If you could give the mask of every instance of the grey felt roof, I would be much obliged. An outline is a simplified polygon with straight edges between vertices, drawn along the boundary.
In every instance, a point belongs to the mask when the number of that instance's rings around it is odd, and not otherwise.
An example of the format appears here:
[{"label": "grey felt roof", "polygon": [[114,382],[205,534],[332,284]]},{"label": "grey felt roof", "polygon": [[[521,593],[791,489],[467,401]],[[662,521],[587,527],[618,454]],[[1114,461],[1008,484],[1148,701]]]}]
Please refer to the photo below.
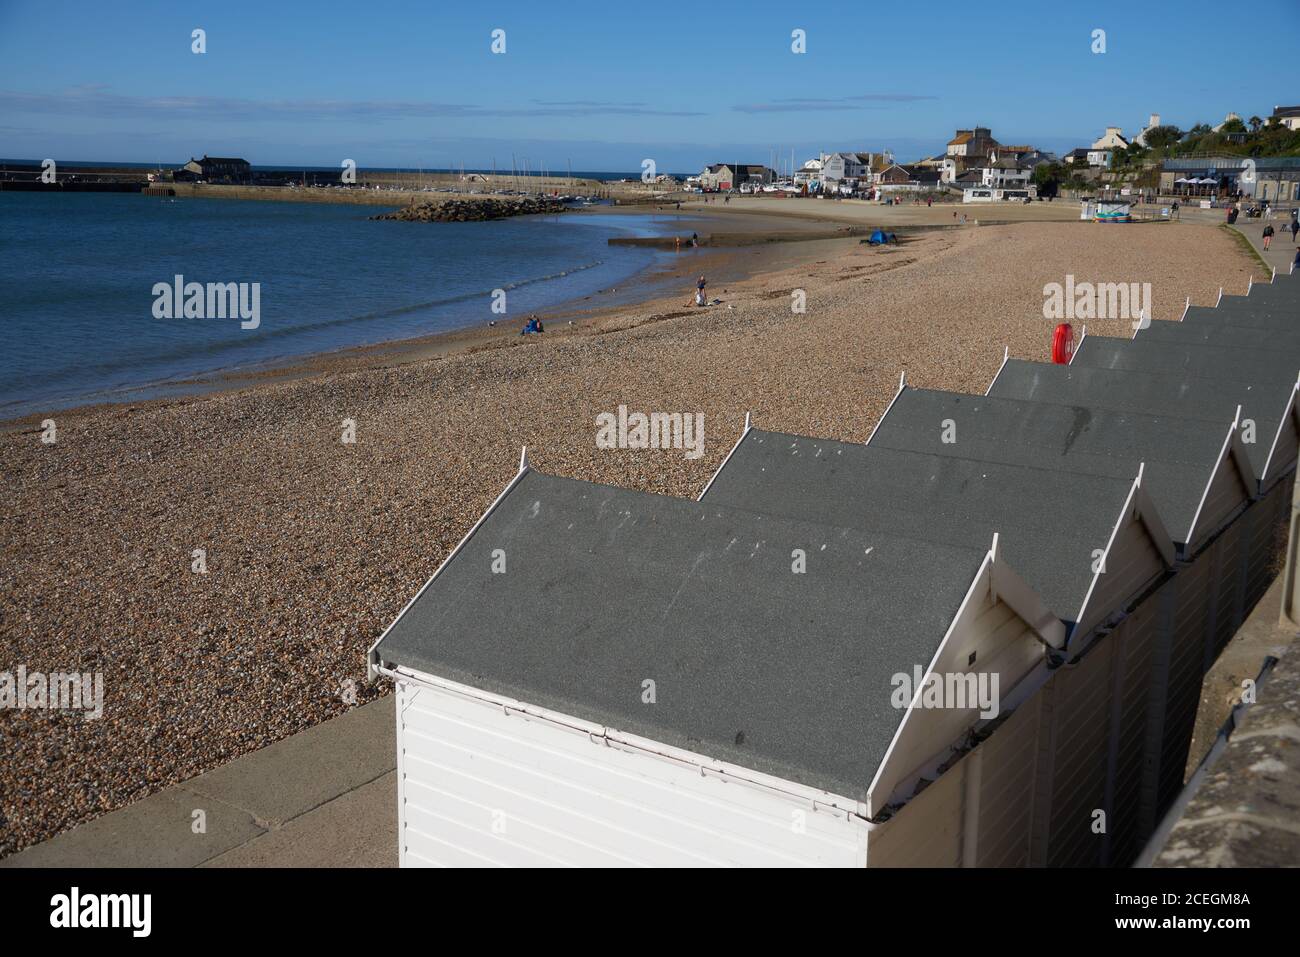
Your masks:
[{"label": "grey felt roof", "polygon": [[[992,543],[968,549],[758,514],[702,502],[646,494],[528,471],[378,644],[380,659],[852,798],[862,799],[905,712],[891,706],[892,675],[928,666]],[[807,573],[792,573],[792,550],[806,550]],[[493,549],[505,550],[506,574],[492,574]],[[641,701],[646,679],[655,681],[655,704]]]},{"label": "grey felt roof", "polygon": [[[1119,410],[1134,409],[1150,414],[1197,418],[1219,424],[1231,422],[1240,404],[1243,418],[1255,419],[1257,436],[1274,436],[1292,391],[1292,385],[1259,384],[1181,374],[1172,374],[1063,365],[1009,359],[989,389],[991,395],[1063,405],[1088,404]],[[1270,449],[1268,439],[1247,445],[1248,456],[1257,475],[1262,475]]]},{"label": "grey felt roof", "polygon": [[1264,283],[1256,283],[1252,285],[1250,293],[1245,295],[1229,294],[1225,293],[1219,300],[1220,305],[1253,305],[1264,304],[1295,308],[1300,302],[1300,288],[1289,282],[1280,282],[1276,284]]},{"label": "grey felt roof", "polygon": [[703,501],[826,524],[872,530],[977,548],[1000,532],[999,551],[1056,614],[1073,624],[1092,580],[1093,550],[1106,547],[1131,488],[1132,480],[962,459],[761,431],[750,430],[712,481]]},{"label": "grey felt roof", "polygon": [[[1131,481],[1145,462],[1143,483],[1174,540],[1184,545],[1204,492],[1218,464],[1231,419],[1224,419],[1218,426],[1199,420],[1108,409],[1093,405],[1057,405],[1009,398],[907,388],[896,398],[870,439],[871,446],[1108,476]],[[951,423],[953,429],[945,435],[945,422]]]},{"label": "grey felt roof", "polygon": [[1084,337],[1075,352],[1071,366],[1147,371],[1178,374],[1183,373],[1199,376],[1248,382],[1294,384],[1300,376],[1300,361],[1292,350],[1259,351],[1226,345],[1168,343],[1155,340],[1113,338],[1089,335]]},{"label": "grey felt roof", "polygon": [[1186,309],[1181,321],[1193,323],[1237,324],[1251,326],[1291,328],[1300,322],[1296,309],[1262,304],[1246,306],[1225,305],[1217,308],[1213,307],[1193,306]]},{"label": "grey felt roof", "polygon": [[1186,344],[1204,344],[1230,346],[1242,348],[1284,351],[1300,360],[1300,322],[1292,328],[1281,326],[1272,329],[1238,324],[1205,322],[1184,322],[1163,320],[1152,322],[1137,333],[1137,340],[1149,339]]}]

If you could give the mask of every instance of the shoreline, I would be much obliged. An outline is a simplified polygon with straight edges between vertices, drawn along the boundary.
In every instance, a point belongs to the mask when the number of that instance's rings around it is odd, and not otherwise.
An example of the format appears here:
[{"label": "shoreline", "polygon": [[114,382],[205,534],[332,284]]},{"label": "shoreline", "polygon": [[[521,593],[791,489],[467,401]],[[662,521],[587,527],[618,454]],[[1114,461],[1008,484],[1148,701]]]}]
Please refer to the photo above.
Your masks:
[{"label": "shoreline", "polygon": [[[777,217],[747,216],[726,234],[701,232],[727,218],[715,210],[649,210],[640,205],[589,208],[567,212],[565,216],[611,215],[662,216],[681,222],[680,233],[700,232],[703,239],[721,235],[719,243],[703,241],[698,249],[681,248],[679,262],[650,264],[623,281],[621,286],[564,301],[536,312],[545,326],[548,340],[584,334],[619,309],[656,305],[671,311],[676,294],[666,292],[672,282],[691,289],[699,271],[718,281],[736,283],[752,278],[757,271],[783,261],[777,254],[760,251],[799,243],[840,242],[853,237],[839,232],[853,227],[820,222],[772,231],[780,222]],[[73,417],[100,410],[165,403],[334,372],[359,370],[385,364],[400,364],[491,349],[529,346],[518,334],[527,316],[501,318],[490,325],[484,320],[421,335],[345,346],[296,356],[273,357],[244,366],[177,378],[149,381],[113,390],[112,396],[92,395],[13,415],[0,415],[0,432],[24,431],[49,416]],[[795,259],[821,253],[814,247]],[[647,246],[664,240],[648,238]]]}]

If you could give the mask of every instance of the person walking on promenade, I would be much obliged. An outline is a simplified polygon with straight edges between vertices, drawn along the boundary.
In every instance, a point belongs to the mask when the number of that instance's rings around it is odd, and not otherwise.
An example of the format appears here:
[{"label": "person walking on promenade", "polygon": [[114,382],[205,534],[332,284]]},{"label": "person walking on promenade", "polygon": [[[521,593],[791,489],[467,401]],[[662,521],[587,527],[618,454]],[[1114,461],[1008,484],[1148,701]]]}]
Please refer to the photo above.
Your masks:
[{"label": "person walking on promenade", "polygon": [[1262,235],[1263,241],[1263,250],[1268,251],[1275,231],[1270,223],[1264,227]]},{"label": "person walking on promenade", "polygon": [[1300,233],[1300,223],[1294,218],[1290,224],[1293,241],[1294,242],[1298,233]]}]

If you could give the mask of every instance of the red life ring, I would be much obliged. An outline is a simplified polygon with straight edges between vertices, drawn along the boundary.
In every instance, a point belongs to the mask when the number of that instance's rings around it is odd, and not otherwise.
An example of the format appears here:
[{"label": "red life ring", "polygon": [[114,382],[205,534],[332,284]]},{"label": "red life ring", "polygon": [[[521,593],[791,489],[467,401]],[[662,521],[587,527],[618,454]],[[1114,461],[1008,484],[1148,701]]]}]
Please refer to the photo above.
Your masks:
[{"label": "red life ring", "polygon": [[1069,364],[1074,350],[1072,328],[1069,323],[1061,323],[1055,329],[1051,349],[1051,361],[1056,364]]}]

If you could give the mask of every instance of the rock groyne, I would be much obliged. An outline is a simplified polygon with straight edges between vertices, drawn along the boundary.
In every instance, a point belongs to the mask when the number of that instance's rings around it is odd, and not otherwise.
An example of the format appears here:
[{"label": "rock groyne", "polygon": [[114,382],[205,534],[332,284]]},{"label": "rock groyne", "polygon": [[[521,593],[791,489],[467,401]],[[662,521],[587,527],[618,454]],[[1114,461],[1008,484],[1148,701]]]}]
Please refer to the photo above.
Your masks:
[{"label": "rock groyne", "polygon": [[547,198],[524,197],[515,199],[452,199],[440,202],[423,203],[372,216],[371,220],[389,220],[427,222],[462,222],[495,220],[524,215],[562,212],[566,207],[559,201]]}]

